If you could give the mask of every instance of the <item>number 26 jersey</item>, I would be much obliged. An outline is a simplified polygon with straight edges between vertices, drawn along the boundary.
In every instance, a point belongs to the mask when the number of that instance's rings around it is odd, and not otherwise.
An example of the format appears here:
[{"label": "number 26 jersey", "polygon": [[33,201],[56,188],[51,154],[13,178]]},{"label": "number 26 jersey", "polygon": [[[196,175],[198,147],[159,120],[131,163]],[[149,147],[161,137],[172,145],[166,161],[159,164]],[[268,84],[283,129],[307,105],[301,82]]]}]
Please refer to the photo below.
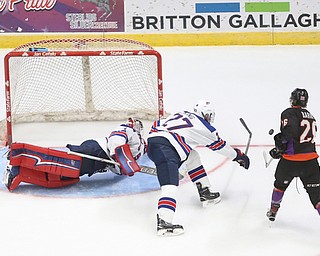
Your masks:
[{"label": "number 26 jersey", "polygon": [[316,153],[315,140],[317,130],[317,126],[316,121],[312,114],[306,109],[299,107],[292,107],[285,110],[281,113],[281,124],[280,129],[282,136],[287,142],[287,148],[285,154],[283,154],[283,158],[294,161],[305,161],[317,158],[318,154]]}]

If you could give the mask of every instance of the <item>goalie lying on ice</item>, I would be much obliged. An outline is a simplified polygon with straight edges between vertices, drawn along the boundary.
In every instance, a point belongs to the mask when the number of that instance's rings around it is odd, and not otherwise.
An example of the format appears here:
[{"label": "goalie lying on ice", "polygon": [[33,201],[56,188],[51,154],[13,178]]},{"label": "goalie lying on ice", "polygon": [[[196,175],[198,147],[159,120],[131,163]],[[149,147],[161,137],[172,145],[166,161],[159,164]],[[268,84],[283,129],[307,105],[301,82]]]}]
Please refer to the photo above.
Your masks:
[{"label": "goalie lying on ice", "polygon": [[136,172],[140,170],[140,168],[136,161],[145,153],[146,144],[141,134],[144,126],[140,120],[129,118],[128,122],[120,125],[110,133],[109,137],[98,140],[86,140],[80,145],[74,145],[68,144],[65,151],[41,147],[24,143],[14,143],[11,145],[8,164],[4,174],[3,181],[9,191],[13,191],[21,182],[23,182],[50,188],[61,187],[76,183],[80,180],[80,176],[87,174],[89,177],[96,173],[101,172],[111,171],[118,175],[123,175],[132,176]]}]

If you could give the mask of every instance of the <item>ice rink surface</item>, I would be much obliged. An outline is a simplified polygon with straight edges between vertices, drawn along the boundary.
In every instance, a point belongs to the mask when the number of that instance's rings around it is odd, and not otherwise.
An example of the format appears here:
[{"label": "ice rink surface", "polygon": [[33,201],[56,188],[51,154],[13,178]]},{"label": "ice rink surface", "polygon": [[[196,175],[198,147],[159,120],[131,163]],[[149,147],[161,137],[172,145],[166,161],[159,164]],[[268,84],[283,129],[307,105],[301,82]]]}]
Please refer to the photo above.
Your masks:
[{"label": "ice rink surface", "polygon": [[[319,104],[320,100],[319,74],[320,60],[320,46],[243,46],[241,47],[169,47],[157,48],[163,59],[164,94],[166,111],[191,110],[194,102],[200,98],[213,99],[216,110],[216,127],[221,137],[231,144],[244,150],[248,135],[239,121],[240,117],[244,118],[253,133],[252,144],[248,152],[251,162],[250,170],[246,170],[216,153],[204,151],[202,157],[214,189],[221,193],[222,201],[218,204],[202,208],[195,188],[187,177],[181,181],[178,194],[175,222],[183,225],[186,233],[182,236],[161,238],[156,236],[156,213],[159,190],[156,178],[145,174],[137,174],[132,178],[116,176],[110,173],[100,174],[91,178],[84,177],[78,184],[66,188],[50,190],[23,184],[11,194],[0,184],[1,218],[0,240],[2,246],[0,255],[25,256],[38,256],[75,255],[79,256],[114,255],[174,255],[273,256],[287,255],[294,256],[320,256],[320,218],[312,206],[299,180],[294,180],[285,194],[276,222],[270,226],[265,214],[269,206],[273,184],[273,176],[277,161],[273,161],[269,168],[265,168],[262,153],[270,149],[274,139],[267,132],[272,128],[278,132],[280,114],[289,104],[290,92],[297,87],[307,88],[310,96],[308,108],[318,121],[320,118]],[[77,138],[60,139],[62,144],[87,138],[87,129],[77,130]],[[37,133],[42,131],[54,138],[54,129],[43,128],[39,125]],[[32,140],[30,132],[22,133],[20,140]],[[4,100],[0,100],[0,117],[4,118]],[[3,158],[0,162],[1,176],[5,163]],[[1,76],[3,81],[3,60],[0,65]],[[104,124],[104,131],[112,128],[110,124]],[[8,50],[0,50],[2,58]],[[4,99],[3,88],[0,92],[0,98]]]}]

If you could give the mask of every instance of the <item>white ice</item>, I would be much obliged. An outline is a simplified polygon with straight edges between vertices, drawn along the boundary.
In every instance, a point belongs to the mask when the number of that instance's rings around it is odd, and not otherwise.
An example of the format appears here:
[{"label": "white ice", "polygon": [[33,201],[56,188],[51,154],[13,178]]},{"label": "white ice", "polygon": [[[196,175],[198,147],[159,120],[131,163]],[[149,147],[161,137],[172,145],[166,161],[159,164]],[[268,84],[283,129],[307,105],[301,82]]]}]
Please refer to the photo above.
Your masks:
[{"label": "white ice", "polygon": [[[1,216],[0,234],[1,255],[11,256],[102,255],[175,255],[274,256],[286,255],[295,256],[320,256],[320,220],[299,180],[294,180],[285,195],[275,223],[271,227],[265,215],[269,206],[273,183],[273,177],[277,160],[273,161],[269,168],[265,168],[262,152],[270,149],[273,141],[268,132],[272,127],[278,133],[280,112],[289,106],[289,93],[297,87],[307,88],[310,96],[308,109],[320,120],[319,104],[320,100],[319,78],[320,58],[320,46],[243,46],[239,47],[169,47],[157,48],[163,58],[163,68],[165,107],[168,113],[184,109],[190,110],[196,99],[203,98],[213,99],[216,110],[216,119],[215,123],[221,137],[231,144],[244,150],[248,136],[238,119],[243,117],[254,134],[248,154],[251,160],[250,170],[245,170],[232,161],[226,161],[217,154],[204,154],[203,158],[205,165],[210,172],[209,177],[215,190],[220,191],[223,200],[219,203],[204,209],[200,205],[195,187],[186,179],[181,182],[178,194],[175,222],[184,225],[185,234],[177,237],[162,238],[156,237],[156,212],[159,190],[120,196],[83,198],[75,196],[71,198],[17,193],[10,193],[4,189],[0,188]],[[0,117],[4,118],[4,106],[3,88],[0,93]],[[0,67],[3,78],[3,61]],[[7,50],[1,50],[2,58]],[[220,160],[221,166],[216,165]]]}]

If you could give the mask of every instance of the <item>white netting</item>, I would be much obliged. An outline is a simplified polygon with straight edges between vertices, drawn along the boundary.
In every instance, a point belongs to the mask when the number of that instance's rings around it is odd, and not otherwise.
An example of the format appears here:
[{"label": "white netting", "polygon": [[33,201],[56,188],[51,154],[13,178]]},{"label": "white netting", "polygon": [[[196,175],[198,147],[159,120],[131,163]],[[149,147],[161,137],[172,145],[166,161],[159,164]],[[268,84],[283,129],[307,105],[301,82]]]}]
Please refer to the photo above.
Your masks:
[{"label": "white netting", "polygon": [[[144,54],[144,50],[151,51],[152,47],[143,43],[130,40],[112,39],[67,39],[63,40],[46,40],[21,46],[12,51],[22,55],[9,57],[8,67],[10,86],[12,119],[13,123],[20,122],[74,121],[87,120],[122,120],[130,116],[150,120],[156,119],[159,115],[159,62],[157,54]],[[38,56],[29,50],[43,48],[43,52],[38,52]],[[140,51],[137,55],[126,51]]]}]

